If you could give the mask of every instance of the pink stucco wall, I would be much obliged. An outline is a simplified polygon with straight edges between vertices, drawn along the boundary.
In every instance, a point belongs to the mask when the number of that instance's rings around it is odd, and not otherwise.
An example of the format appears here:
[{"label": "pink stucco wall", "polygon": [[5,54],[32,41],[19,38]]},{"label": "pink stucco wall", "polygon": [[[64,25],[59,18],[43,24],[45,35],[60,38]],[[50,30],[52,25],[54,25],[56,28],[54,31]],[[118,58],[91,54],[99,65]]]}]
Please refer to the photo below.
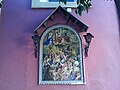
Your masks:
[{"label": "pink stucco wall", "polygon": [[34,53],[32,40],[31,37],[35,28],[54,10],[52,9],[31,9],[30,6],[31,0],[4,0],[4,5],[2,9],[2,15],[0,16],[1,20],[0,27],[0,90],[120,90],[120,66],[119,68],[120,62],[120,34],[119,30],[118,19],[116,9],[114,2],[115,1],[105,0],[92,0],[93,4],[93,6],[87,15],[85,11],[82,17],[80,17],[73,12],[74,15],[79,18],[84,22],[90,27],[88,31],[92,33],[95,37],[92,42],[89,51],[89,56],[86,60],[85,58],[86,80],[86,85],[37,85],[38,66],[38,62],[37,61],[34,57]]}]

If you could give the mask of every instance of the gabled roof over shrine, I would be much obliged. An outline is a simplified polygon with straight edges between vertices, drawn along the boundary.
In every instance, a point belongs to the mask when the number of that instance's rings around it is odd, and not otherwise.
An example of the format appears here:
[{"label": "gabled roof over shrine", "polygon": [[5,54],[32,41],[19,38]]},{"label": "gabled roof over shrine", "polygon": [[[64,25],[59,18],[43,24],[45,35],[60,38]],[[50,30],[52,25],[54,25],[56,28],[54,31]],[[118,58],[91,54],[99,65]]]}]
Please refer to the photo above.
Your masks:
[{"label": "gabled roof over shrine", "polygon": [[57,13],[65,14],[64,15],[67,21],[66,24],[70,25],[69,24],[69,22],[72,21],[73,23],[73,24],[77,25],[80,29],[76,31],[81,32],[86,32],[89,27],[83,23],[83,22],[78,19],[73,15],[70,13],[65,9],[60,6],[58,6],[45,20],[36,28],[34,32],[39,32],[40,29],[39,28],[43,26],[46,28],[47,28],[47,24],[46,24],[49,20],[54,21],[54,15]]}]

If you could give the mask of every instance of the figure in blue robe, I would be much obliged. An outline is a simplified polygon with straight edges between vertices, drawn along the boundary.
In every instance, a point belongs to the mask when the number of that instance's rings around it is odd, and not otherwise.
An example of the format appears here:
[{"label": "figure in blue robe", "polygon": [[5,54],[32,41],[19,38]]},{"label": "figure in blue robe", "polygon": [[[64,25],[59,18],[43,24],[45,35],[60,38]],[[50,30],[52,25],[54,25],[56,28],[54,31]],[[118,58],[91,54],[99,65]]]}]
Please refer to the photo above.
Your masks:
[{"label": "figure in blue robe", "polygon": [[53,38],[51,37],[47,37],[47,38],[43,45],[53,45]]}]

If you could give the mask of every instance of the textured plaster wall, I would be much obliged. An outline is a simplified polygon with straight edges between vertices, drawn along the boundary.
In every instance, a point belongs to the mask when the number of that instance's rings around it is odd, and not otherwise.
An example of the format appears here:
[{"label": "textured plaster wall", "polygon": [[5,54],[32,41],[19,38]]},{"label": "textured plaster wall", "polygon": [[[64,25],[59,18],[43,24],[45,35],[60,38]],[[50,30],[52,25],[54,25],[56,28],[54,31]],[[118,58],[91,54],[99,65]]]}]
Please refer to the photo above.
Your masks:
[{"label": "textured plaster wall", "polygon": [[76,16],[86,23],[90,27],[88,31],[92,33],[95,37],[92,42],[89,51],[89,56],[86,60],[85,58],[86,78],[86,85],[37,85],[38,63],[36,59],[34,57],[33,44],[31,38],[33,34],[33,30],[54,10],[52,9],[31,9],[31,0],[4,0],[4,5],[2,8],[2,14],[0,17],[0,90],[120,90],[120,66],[119,68],[120,62],[120,34],[118,24],[118,19],[115,6],[114,1],[100,0],[92,0],[93,4],[93,6],[87,15],[85,11],[82,17],[80,17],[73,12]]}]

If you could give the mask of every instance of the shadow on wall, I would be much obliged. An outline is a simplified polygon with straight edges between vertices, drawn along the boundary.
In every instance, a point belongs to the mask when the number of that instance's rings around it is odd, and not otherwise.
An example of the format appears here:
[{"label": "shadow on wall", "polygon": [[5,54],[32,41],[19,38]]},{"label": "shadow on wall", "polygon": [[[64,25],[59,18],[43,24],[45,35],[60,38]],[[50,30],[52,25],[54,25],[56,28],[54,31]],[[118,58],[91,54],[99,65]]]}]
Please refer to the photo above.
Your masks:
[{"label": "shadow on wall", "polygon": [[33,36],[31,35],[23,34],[25,35],[22,35],[16,38],[15,41],[16,46],[18,49],[19,50],[26,54],[27,55],[34,57],[34,47],[33,42],[31,37]]},{"label": "shadow on wall", "polygon": [[119,25],[119,37],[120,35],[120,0],[114,0],[116,5],[118,14],[119,22],[118,21]]}]

